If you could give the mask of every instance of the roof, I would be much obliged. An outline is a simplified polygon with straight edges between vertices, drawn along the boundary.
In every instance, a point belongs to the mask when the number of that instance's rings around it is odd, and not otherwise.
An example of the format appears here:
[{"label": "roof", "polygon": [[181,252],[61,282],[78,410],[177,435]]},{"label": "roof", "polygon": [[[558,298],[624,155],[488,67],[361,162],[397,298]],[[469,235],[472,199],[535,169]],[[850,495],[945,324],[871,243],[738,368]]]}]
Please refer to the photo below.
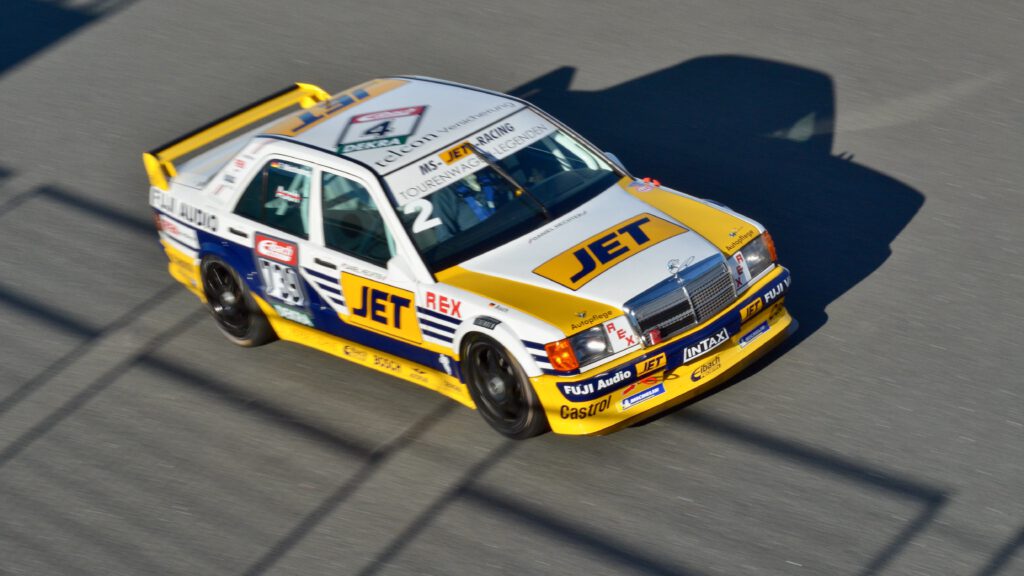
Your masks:
[{"label": "roof", "polygon": [[397,77],[372,80],[334,95],[328,101],[287,116],[265,128],[263,132],[282,136],[357,160],[383,175],[469,135],[525,106],[521,101],[489,91],[427,78],[411,77]]}]

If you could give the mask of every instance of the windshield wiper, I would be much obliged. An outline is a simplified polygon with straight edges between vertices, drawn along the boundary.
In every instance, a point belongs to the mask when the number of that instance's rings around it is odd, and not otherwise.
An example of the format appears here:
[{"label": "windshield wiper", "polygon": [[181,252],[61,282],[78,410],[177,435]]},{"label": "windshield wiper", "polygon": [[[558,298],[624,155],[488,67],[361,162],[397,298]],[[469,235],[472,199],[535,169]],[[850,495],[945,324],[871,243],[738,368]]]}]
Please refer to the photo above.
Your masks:
[{"label": "windshield wiper", "polygon": [[488,153],[480,149],[474,144],[467,142],[466,145],[490,167],[514,187],[516,196],[526,195],[539,209],[543,215],[545,219],[550,221],[552,218],[549,211],[546,206],[530,193],[525,187],[521,185],[497,163],[497,159]]}]

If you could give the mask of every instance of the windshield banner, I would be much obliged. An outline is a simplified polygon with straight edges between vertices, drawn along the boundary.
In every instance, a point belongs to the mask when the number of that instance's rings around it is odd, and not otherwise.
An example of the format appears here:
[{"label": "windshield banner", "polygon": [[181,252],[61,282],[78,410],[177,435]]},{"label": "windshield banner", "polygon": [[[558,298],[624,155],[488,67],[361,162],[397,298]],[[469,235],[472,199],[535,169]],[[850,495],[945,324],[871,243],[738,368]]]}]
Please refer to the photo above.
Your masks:
[{"label": "windshield banner", "polygon": [[399,207],[417,199],[424,198],[485,167],[486,163],[471,150],[470,144],[500,160],[555,132],[556,127],[531,110],[523,110],[444,148],[385,177]]}]

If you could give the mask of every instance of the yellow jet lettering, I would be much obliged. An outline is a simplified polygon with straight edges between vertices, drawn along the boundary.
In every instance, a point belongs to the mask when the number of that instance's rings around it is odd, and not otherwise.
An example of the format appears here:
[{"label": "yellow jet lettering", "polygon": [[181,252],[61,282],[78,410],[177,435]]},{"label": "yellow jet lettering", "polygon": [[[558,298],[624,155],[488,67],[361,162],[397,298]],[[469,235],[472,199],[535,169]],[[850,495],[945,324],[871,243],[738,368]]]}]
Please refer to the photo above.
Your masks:
[{"label": "yellow jet lettering", "polygon": [[342,277],[342,290],[347,298],[351,315],[344,319],[348,322],[408,341],[421,342],[421,336],[416,319],[413,293],[385,284],[350,274],[344,273]]},{"label": "yellow jet lettering", "polygon": [[[362,286],[362,308],[352,310],[355,315],[367,318],[375,322],[387,325],[392,325],[396,328],[401,328],[401,310],[410,306],[410,300],[399,296],[366,286]],[[386,315],[389,303],[391,311],[390,318]]]},{"label": "yellow jet lettering", "polygon": [[574,290],[581,287],[620,262],[664,240],[687,231],[686,229],[650,214],[642,214],[607,229],[546,262],[534,270],[535,273]]},{"label": "yellow jet lettering", "polygon": [[741,321],[744,321],[760,312],[763,307],[763,300],[759,297],[741,310]]},{"label": "yellow jet lettering", "polygon": [[666,354],[662,353],[654,357],[638,362],[635,367],[638,377],[660,368],[666,367]]},{"label": "yellow jet lettering", "polygon": [[441,153],[440,156],[446,165],[449,165],[470,155],[472,151],[467,143],[462,143],[454,147]]}]

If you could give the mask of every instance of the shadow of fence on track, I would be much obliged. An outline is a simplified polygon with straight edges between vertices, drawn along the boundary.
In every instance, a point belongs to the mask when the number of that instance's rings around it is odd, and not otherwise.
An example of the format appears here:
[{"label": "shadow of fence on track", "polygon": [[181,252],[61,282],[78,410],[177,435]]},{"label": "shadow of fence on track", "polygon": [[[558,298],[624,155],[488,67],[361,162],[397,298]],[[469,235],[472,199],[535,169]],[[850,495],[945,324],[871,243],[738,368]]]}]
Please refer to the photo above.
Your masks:
[{"label": "shadow of fence on track", "polygon": [[[0,469],[36,441],[103,392],[129,370],[143,365],[166,375],[174,382],[197,390],[290,432],[363,460],[361,468],[287,531],[266,553],[245,570],[246,574],[262,574],[271,568],[353,494],[354,494],[391,455],[402,449],[456,408],[445,401],[390,444],[379,448],[361,444],[303,420],[301,416],[254,397],[245,390],[195,371],[171,364],[155,355],[161,346],[205,316],[204,310],[197,310],[154,338],[141,353],[115,366],[62,405],[0,452]],[[605,559],[635,567],[652,574],[698,574],[691,568],[667,562],[616,542],[611,538],[567,521],[526,502],[521,502],[477,484],[477,479],[511,453],[517,444],[507,441],[463,475],[462,479],[396,536],[361,574],[372,575],[395,559],[451,505],[461,502],[485,509],[527,529],[543,532]],[[861,574],[877,574],[931,522],[948,499],[947,494],[934,487],[828,453],[822,449],[783,439],[717,416],[689,411],[680,422],[728,439],[748,444],[763,452],[828,475],[841,477],[855,484],[919,502],[925,507],[885,548],[864,564]],[[997,553],[979,576],[994,576],[1021,546],[1020,533]]]},{"label": "shadow of fence on track", "polygon": [[1024,525],[1014,535],[995,552],[988,562],[977,574],[977,576],[996,576],[1002,572],[1008,565],[1017,553],[1024,549]]},{"label": "shadow of fence on track", "polygon": [[[47,366],[34,377],[18,386],[0,400],[0,415],[6,412],[87,352],[96,340],[126,325],[146,309],[179,289],[177,282],[169,282],[164,288],[149,296],[104,327],[92,326],[70,317],[62,311],[31,296],[0,286],[0,304],[32,317],[48,327],[82,339],[78,345]],[[44,199],[58,203],[64,208],[78,211],[84,217],[104,222],[116,230],[140,234],[148,239],[155,239],[155,228],[151,222],[56,186],[40,186],[8,198],[0,204],[0,218],[8,217],[28,201]],[[0,178],[6,173],[0,168]]]},{"label": "shadow of fence on track", "polygon": [[716,415],[693,409],[676,421],[688,426],[696,427],[729,440],[738,441],[754,447],[758,450],[821,472],[828,475],[837,476],[854,484],[886,492],[918,503],[923,507],[918,515],[910,522],[880,551],[869,561],[859,573],[864,576],[878,574],[919,534],[923,532],[949,500],[949,496],[946,492],[911,479],[854,462],[792,440],[783,439]]},{"label": "shadow of fence on track", "polygon": [[145,235],[149,238],[155,238],[156,227],[151,220],[135,216],[92,199],[81,196],[61,187],[46,185],[13,196],[0,203],[0,218],[14,211],[30,200],[41,199],[46,199],[59,204],[63,207],[82,212],[84,216],[88,216],[104,221],[110,225],[119,229]]}]

